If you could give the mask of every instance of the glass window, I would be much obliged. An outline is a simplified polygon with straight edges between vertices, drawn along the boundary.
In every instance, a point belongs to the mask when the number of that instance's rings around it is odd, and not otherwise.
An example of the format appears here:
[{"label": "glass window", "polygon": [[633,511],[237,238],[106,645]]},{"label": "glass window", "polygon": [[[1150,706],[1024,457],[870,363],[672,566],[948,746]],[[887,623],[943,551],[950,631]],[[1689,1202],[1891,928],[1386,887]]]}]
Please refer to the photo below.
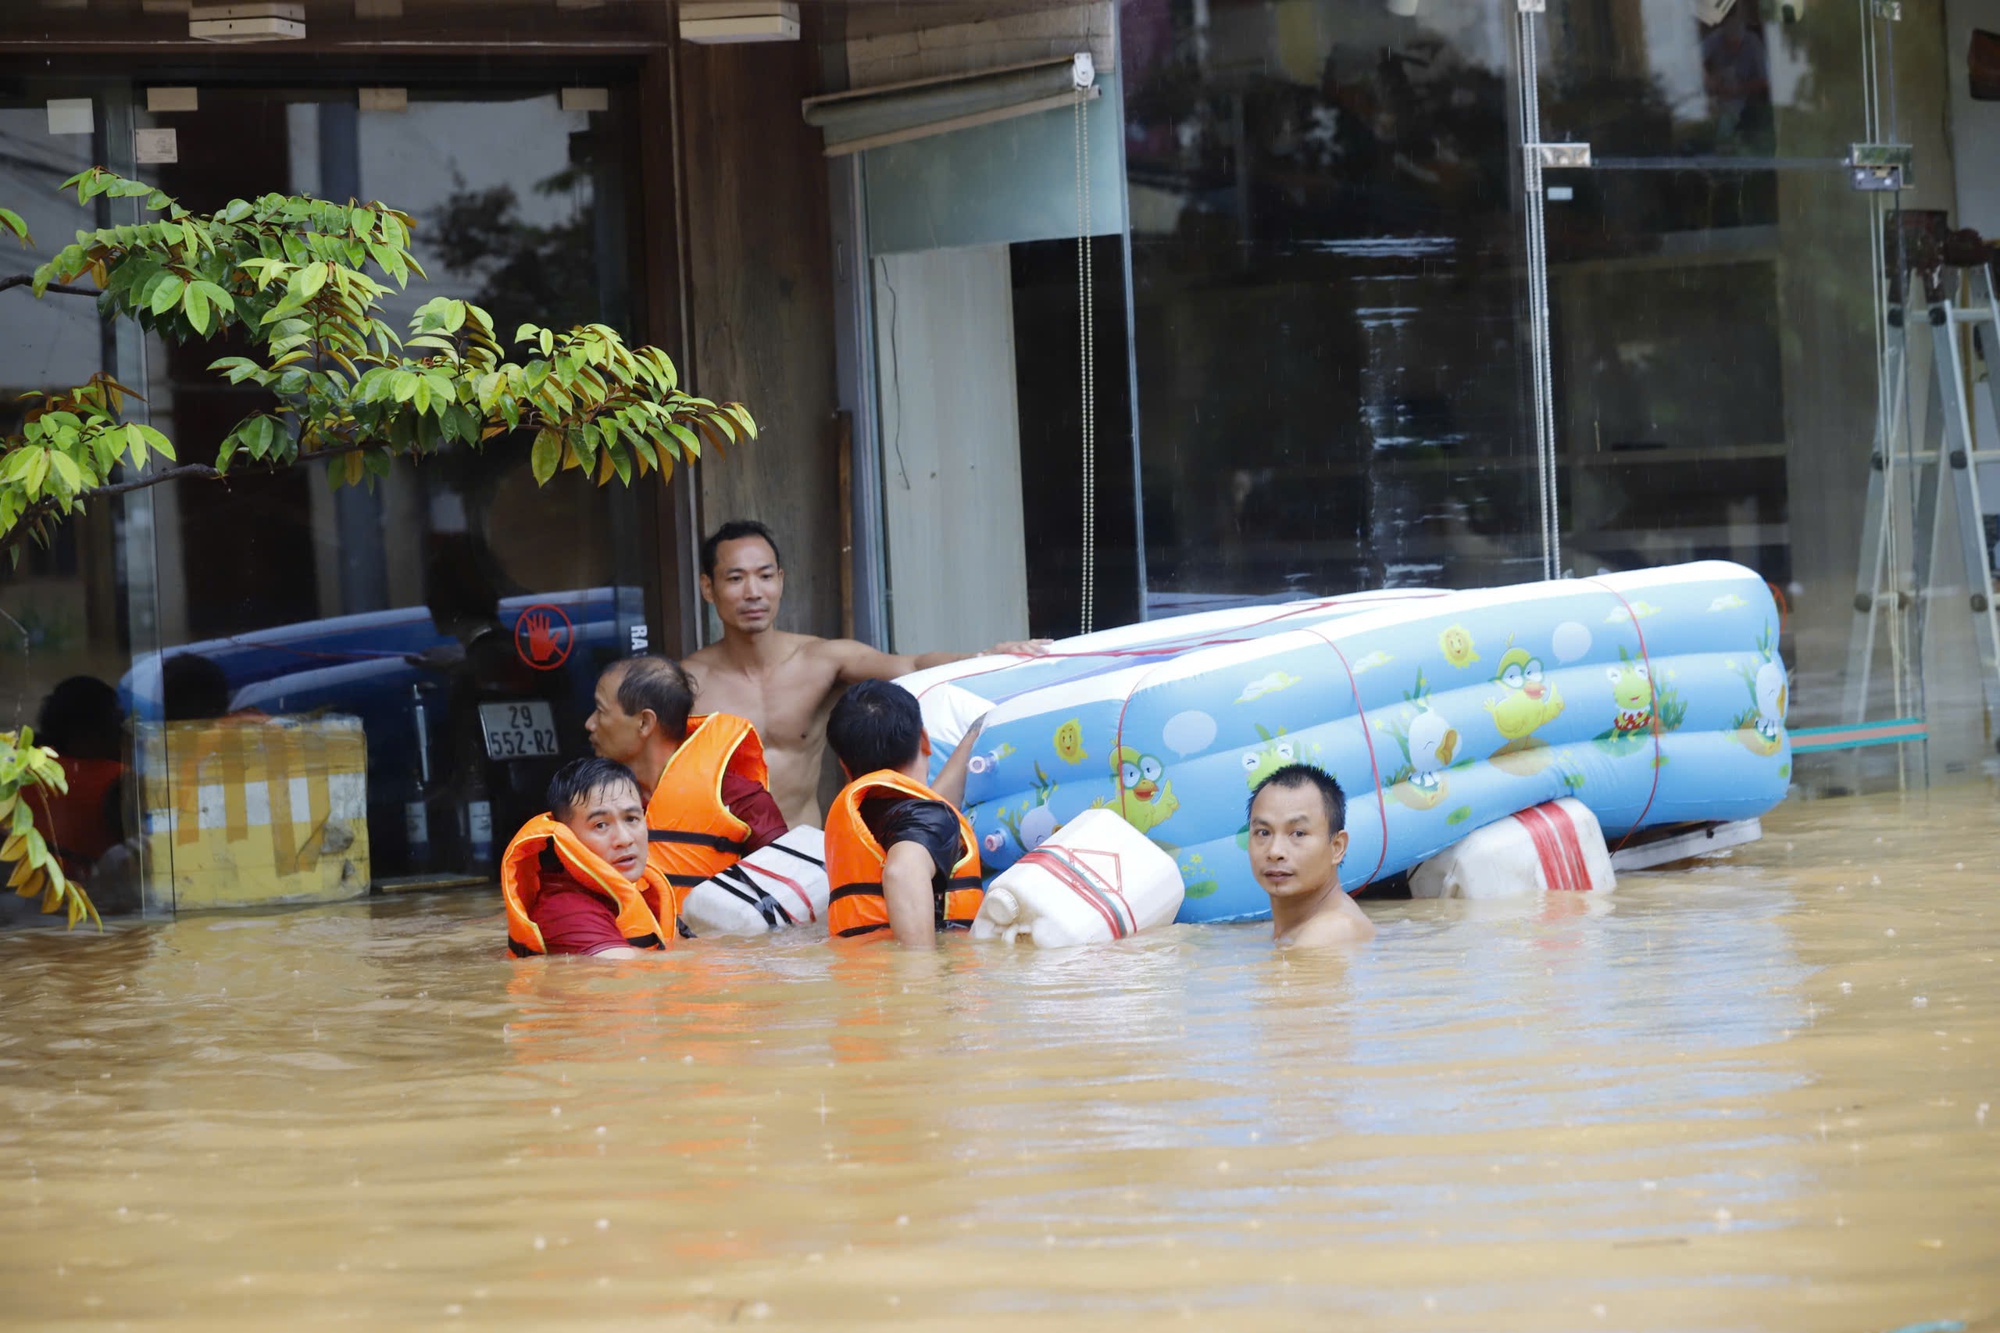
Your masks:
[{"label": "glass window", "polygon": [[[129,617],[126,551],[141,533],[124,501],[95,504],[58,528],[51,547],[24,546],[18,566],[0,559],[0,704],[7,729],[27,725],[62,754],[70,791],[42,799],[37,821],[72,876],[88,884],[102,912],[137,910],[144,849],[132,835],[137,822],[127,709],[116,688],[136,644],[147,644],[146,625]],[[0,202],[27,221],[35,243],[23,250],[10,236],[0,239],[0,276],[31,272],[82,229],[113,224],[112,204],[104,199],[85,209],[57,186],[103,157],[107,136],[102,104],[93,104],[89,132],[53,133],[45,99],[81,97],[87,89],[30,84],[25,97],[0,99]],[[0,294],[0,430],[12,435],[33,403],[23,394],[66,391],[103,372],[136,380],[89,298],[52,294],[39,301],[19,288]],[[33,916],[39,904],[0,894],[0,922]]]},{"label": "glass window", "polygon": [[[379,888],[487,877],[512,830],[544,807],[543,791],[556,766],[588,751],[583,725],[601,664],[646,642],[641,503],[630,491],[596,488],[572,471],[537,489],[522,441],[494,440],[481,452],[453,450],[365,487],[330,488],[323,464],[276,475],[181,481],[153,493],[161,652],[138,656],[123,684],[143,722],[149,833],[171,851],[172,875],[155,886],[161,901],[182,908],[278,898],[349,897],[359,875]],[[271,190],[384,201],[417,219],[415,250],[431,279],[387,303],[396,324],[433,294],[461,295],[489,308],[504,339],[523,321],[565,326],[595,319],[626,328],[623,113],[564,112],[554,91],[410,89],[407,111],[359,111],[349,93],[204,87],[199,111],[160,117],[178,131],[179,162],[157,168],[159,185],[197,210]],[[176,439],[182,461],[206,461],[230,426],[265,400],[221,382],[205,368],[230,346],[152,347],[148,385],[155,423]]]},{"label": "glass window", "polygon": [[1522,233],[1513,204],[1508,29],[1498,8],[1424,5],[1409,19],[1374,0],[1127,0],[1121,5],[1149,612],[1385,586],[1511,582],[1539,571],[1538,494],[1517,314]]}]

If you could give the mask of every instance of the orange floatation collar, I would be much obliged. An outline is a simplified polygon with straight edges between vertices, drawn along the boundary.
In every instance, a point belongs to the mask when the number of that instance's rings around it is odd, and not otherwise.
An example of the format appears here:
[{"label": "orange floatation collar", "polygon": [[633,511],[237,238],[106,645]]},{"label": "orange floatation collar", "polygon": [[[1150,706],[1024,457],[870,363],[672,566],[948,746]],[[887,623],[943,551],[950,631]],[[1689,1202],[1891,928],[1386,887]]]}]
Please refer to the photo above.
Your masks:
[{"label": "orange floatation collar", "polygon": [[731,714],[692,716],[687,736],[667,763],[648,804],[649,866],[663,875],[674,893],[676,909],[687,890],[735,864],[746,853],[750,826],[729,810],[721,795],[723,778],[732,772],[768,788],[768,769],[760,739],[752,723]]},{"label": "orange floatation collar", "polygon": [[[855,938],[887,930],[890,924],[881,882],[887,853],[867,827],[860,813],[861,803],[872,796],[890,794],[951,804],[925,785],[892,770],[879,770],[846,785],[827,815],[825,851],[830,887],[828,918],[830,939]],[[963,812],[954,808],[960,831],[960,855],[951,872],[944,891],[936,895],[938,927],[969,927],[983,902],[982,873],[975,836]]]},{"label": "orange floatation collar", "polygon": [[543,813],[524,825],[507,847],[500,866],[500,883],[506,911],[510,950],[519,958],[547,953],[541,931],[530,915],[542,888],[541,853],[551,849],[571,877],[584,888],[602,894],[616,909],[618,930],[632,948],[663,949],[675,937],[677,921],[673,899],[664,876],[649,863],[638,882],[629,881],[588,847],[565,825]]}]

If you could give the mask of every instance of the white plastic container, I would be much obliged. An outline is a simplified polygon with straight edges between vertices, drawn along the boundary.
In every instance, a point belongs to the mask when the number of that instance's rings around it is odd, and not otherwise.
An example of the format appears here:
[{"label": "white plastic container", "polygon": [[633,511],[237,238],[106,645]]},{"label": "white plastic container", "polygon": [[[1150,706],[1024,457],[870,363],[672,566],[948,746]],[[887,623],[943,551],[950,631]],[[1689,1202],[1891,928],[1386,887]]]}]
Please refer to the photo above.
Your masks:
[{"label": "white plastic container", "polygon": [[970,932],[975,939],[1026,937],[1043,949],[1109,942],[1173,920],[1181,905],[1185,889],[1175,860],[1109,808],[1083,811],[996,878],[990,886]]},{"label": "white plastic container", "polygon": [[775,929],[823,921],[828,906],[829,885],[824,858],[824,833],[816,827],[792,828],[777,841],[746,856],[734,866],[688,889],[681,905],[681,920],[696,937],[763,934]]},{"label": "white plastic container", "polygon": [[1413,898],[1501,899],[1551,892],[1609,892],[1615,887],[1615,876],[1600,825],[1591,809],[1572,797],[1527,809],[1478,830],[1415,868],[1408,877]]}]

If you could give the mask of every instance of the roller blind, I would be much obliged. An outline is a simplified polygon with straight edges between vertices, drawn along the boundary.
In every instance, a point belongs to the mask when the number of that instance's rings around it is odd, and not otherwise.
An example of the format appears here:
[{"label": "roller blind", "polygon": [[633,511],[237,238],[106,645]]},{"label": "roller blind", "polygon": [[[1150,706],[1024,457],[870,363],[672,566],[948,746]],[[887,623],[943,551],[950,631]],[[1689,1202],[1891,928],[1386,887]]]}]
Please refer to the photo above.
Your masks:
[{"label": "roller blind", "polygon": [[[809,98],[801,104],[805,120],[823,131],[826,156],[836,156],[942,134],[1070,105],[1077,97],[1075,58],[1065,56],[966,75],[947,76]],[[1094,82],[1082,92],[1086,99],[1097,99],[1100,90]]]}]

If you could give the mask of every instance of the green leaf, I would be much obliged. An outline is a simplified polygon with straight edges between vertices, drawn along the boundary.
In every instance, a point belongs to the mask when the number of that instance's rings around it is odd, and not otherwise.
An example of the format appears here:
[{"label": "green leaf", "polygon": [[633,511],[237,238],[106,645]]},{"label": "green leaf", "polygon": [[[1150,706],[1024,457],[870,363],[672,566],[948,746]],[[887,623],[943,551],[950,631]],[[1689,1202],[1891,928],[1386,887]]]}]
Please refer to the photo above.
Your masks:
[{"label": "green leaf", "polygon": [[26,246],[31,246],[32,242],[27,225],[19,215],[5,208],[0,208],[0,227],[12,232]]},{"label": "green leaf", "polygon": [[84,488],[83,476],[77,463],[66,454],[59,452],[52,452],[50,456],[52,468],[71,494]]},{"label": "green leaf", "polygon": [[148,307],[154,316],[163,316],[180,302],[183,289],[182,279],[171,273],[162,273],[150,284],[151,294]]},{"label": "green leaf", "polygon": [[531,466],[534,477],[538,485],[544,485],[553,477],[561,459],[562,447],[560,437],[553,431],[545,429],[537,433],[531,452]]},{"label": "green leaf", "polygon": [[211,308],[206,295],[198,284],[186,289],[183,302],[183,307],[190,324],[199,335],[207,336],[211,321]]},{"label": "green leaf", "polygon": [[310,301],[325,285],[331,266],[323,263],[309,263],[295,271],[288,283],[288,296],[300,304]]}]

